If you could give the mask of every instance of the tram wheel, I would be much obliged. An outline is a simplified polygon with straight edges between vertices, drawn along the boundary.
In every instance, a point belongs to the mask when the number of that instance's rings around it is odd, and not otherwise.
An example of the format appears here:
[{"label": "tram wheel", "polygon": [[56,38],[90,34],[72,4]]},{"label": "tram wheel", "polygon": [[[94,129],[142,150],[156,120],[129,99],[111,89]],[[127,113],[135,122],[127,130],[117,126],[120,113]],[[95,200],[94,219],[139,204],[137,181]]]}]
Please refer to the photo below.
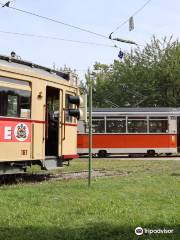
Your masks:
[{"label": "tram wheel", "polygon": [[106,150],[100,150],[98,153],[98,157],[101,158],[107,157],[107,153]]},{"label": "tram wheel", "polygon": [[151,149],[147,151],[147,156],[150,157],[154,157],[156,154],[155,150],[152,149],[151,151]]},{"label": "tram wheel", "polygon": [[165,152],[166,156],[171,156],[173,154],[171,153],[166,153]]}]

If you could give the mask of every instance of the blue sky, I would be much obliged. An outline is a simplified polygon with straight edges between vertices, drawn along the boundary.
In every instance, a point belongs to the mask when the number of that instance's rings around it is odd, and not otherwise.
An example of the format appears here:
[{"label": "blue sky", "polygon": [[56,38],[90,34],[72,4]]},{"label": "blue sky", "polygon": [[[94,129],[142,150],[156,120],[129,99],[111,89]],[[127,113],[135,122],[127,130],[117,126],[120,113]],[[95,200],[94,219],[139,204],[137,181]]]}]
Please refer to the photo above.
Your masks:
[{"label": "blue sky", "polygon": [[[11,6],[37,13],[41,15],[49,17],[102,34],[107,35],[125,20],[129,18],[132,14],[146,2],[146,0],[113,0],[109,1],[105,0],[69,0],[63,1],[53,0],[49,1],[45,0],[15,0]],[[59,67],[63,67],[65,64],[73,69],[76,69],[81,79],[88,68],[92,68],[93,64],[97,61],[109,64],[119,57],[117,57],[119,50],[111,47],[102,47],[52,40],[13,36],[0,33],[0,45],[1,47],[0,54],[8,55],[13,50],[24,59],[46,66],[52,67],[54,62]],[[176,0],[152,0],[139,14],[134,17],[135,27],[133,31],[129,32],[127,23],[112,36],[132,40],[144,45],[147,42],[149,42],[153,34],[159,38],[167,36],[173,35],[175,39],[180,37],[179,25],[180,21],[180,1]],[[55,23],[50,22],[6,8],[0,8],[0,31],[6,31],[45,35],[68,39],[93,42],[112,45],[111,41]],[[132,46],[124,44],[119,44],[120,48],[125,51],[129,51]],[[0,0],[1,3],[7,2]]]}]

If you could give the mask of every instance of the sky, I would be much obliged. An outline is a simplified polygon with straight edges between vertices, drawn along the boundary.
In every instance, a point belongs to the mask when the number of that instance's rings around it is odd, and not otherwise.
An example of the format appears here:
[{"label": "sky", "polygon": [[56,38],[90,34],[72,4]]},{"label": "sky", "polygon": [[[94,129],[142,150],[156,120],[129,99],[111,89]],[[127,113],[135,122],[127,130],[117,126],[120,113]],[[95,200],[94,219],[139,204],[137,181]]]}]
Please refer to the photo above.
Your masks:
[{"label": "sky", "polygon": [[[109,64],[113,63],[114,59],[118,59],[119,48],[123,51],[130,51],[134,46],[122,43],[118,44],[118,48],[111,47],[115,44],[108,39],[91,34],[59,24],[51,22],[10,9],[5,7],[0,9],[0,54],[6,55],[10,55],[11,51],[15,51],[21,58],[44,66],[51,67],[55,64],[58,67],[66,66],[77,70],[80,79],[83,79],[88,68],[92,69],[95,62],[100,62],[105,64]],[[92,31],[107,36],[118,26],[127,19],[148,0],[85,0],[50,0],[14,0],[10,6],[32,12]],[[145,8],[134,17],[134,23],[135,27],[133,31],[129,32],[129,28],[128,23],[121,27],[118,31],[114,33],[113,37],[117,37],[131,40],[143,45],[150,41],[153,35],[160,39],[165,36],[170,37],[172,34],[174,39],[180,38],[179,24],[180,22],[180,0],[151,0]],[[110,47],[91,45],[82,44],[49,39],[24,37],[20,36],[1,33],[1,31],[16,32],[29,34],[42,35],[72,40],[91,42],[110,45]],[[5,3],[5,0],[0,0],[0,3]]]}]

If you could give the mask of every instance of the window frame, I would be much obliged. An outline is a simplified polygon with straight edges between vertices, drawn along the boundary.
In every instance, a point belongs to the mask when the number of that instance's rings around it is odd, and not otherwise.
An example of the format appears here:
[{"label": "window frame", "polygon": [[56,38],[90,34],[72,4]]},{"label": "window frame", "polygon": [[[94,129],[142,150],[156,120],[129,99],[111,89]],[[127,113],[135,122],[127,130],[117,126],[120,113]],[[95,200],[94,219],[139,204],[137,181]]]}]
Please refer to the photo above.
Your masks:
[{"label": "window frame", "polygon": [[[149,116],[148,124],[149,126],[149,134],[166,134],[170,133],[169,124],[169,117],[167,116]],[[156,131],[151,132],[150,129],[150,122],[152,121],[167,122],[167,128],[165,132],[160,131],[162,132],[154,132]]]},{"label": "window frame", "polygon": [[[97,119],[98,118],[95,119],[94,120],[92,116],[92,133],[95,134],[106,134],[106,127],[105,126],[106,122],[105,117]],[[104,131],[102,132],[94,132],[93,129],[93,120],[94,122],[98,121],[103,122],[104,126],[102,127],[104,127]]]},{"label": "window frame", "polygon": [[[148,121],[147,116],[145,117],[140,118],[142,117],[139,118],[139,119],[136,117],[132,118],[134,117],[127,117],[127,133],[130,134],[148,134]],[[146,123],[146,131],[141,132],[137,131],[139,132],[130,132],[129,129],[129,121],[141,122],[139,121],[144,122]]]},{"label": "window frame", "polygon": [[[145,114],[147,115],[134,115],[134,117],[131,113],[131,115],[123,115],[122,117],[120,114],[118,119],[117,117],[117,115],[114,119],[113,115],[109,115],[105,114],[107,115],[99,115],[92,116],[92,120],[103,120],[104,117],[105,125],[105,132],[103,133],[91,133],[94,134],[108,134],[106,135],[115,134],[120,134],[124,135],[128,134],[137,135],[144,134],[148,135],[157,134],[169,134],[170,132],[170,124],[169,122],[170,120],[168,115],[158,115],[160,116]],[[110,120],[119,120],[117,119],[124,120],[126,121],[126,131],[124,132],[107,132],[107,121]],[[168,131],[169,132],[159,132],[161,133],[155,132],[150,132],[150,124],[149,126],[150,120],[154,120],[167,121]],[[146,123],[146,132],[129,132],[128,129],[128,117],[130,117],[129,120],[141,121],[145,121]],[[88,134],[88,124],[86,124],[86,128],[84,132],[86,134]]]},{"label": "window frame", "polygon": [[[112,117],[113,118],[107,117],[109,118],[106,117],[105,123],[106,129],[106,133],[109,134],[125,134],[126,132],[127,127],[126,129],[127,120],[126,122],[126,117],[123,118],[123,117],[116,118]],[[108,126],[107,123],[109,121],[118,121],[116,122],[121,121],[125,122],[125,131],[123,132],[115,131],[117,132],[111,132],[107,131]]]},{"label": "window frame", "polygon": [[[7,109],[2,111],[4,111],[5,112],[0,115],[0,117],[10,118],[27,119],[31,119],[32,109],[32,93],[31,86],[32,86],[31,82],[28,81],[11,78],[3,77],[1,75],[0,80],[0,90],[3,91],[3,88],[7,97],[6,101],[7,101],[6,105]],[[17,106],[17,114],[13,116],[14,115],[8,115],[8,96],[16,96],[18,97]],[[28,108],[21,108],[21,98],[26,97],[24,94],[21,95],[21,92],[27,93],[27,95],[30,94],[27,97],[29,99],[28,101],[29,103]],[[21,110],[23,110],[21,109],[27,110],[27,117],[22,117],[21,114],[23,114]],[[12,94],[8,94],[11,90],[14,93]],[[5,113],[6,111],[6,115]]]}]

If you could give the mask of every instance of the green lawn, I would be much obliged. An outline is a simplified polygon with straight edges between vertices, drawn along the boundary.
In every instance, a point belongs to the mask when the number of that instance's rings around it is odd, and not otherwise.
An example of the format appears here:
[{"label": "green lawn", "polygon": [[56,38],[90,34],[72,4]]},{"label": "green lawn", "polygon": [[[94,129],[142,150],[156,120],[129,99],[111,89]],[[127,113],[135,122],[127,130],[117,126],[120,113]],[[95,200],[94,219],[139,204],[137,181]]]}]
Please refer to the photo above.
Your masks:
[{"label": "green lawn", "polygon": [[[94,239],[101,240],[108,240],[157,239],[173,239],[180,240],[180,161],[138,161],[136,160],[128,161],[93,159],[93,168],[98,169],[117,170],[123,174],[119,176],[99,178],[93,180],[91,189],[87,188],[87,180],[73,180],[23,184],[0,187],[0,239],[5,240],[9,240],[13,239],[20,240],[28,240],[32,239],[45,240],[56,240],[60,239],[77,240],[90,240]],[[174,229],[175,234],[163,234],[136,236],[133,230],[138,226],[153,229]],[[87,159],[82,159],[73,161],[70,167],[66,167],[59,171],[73,171],[87,169]]]}]

